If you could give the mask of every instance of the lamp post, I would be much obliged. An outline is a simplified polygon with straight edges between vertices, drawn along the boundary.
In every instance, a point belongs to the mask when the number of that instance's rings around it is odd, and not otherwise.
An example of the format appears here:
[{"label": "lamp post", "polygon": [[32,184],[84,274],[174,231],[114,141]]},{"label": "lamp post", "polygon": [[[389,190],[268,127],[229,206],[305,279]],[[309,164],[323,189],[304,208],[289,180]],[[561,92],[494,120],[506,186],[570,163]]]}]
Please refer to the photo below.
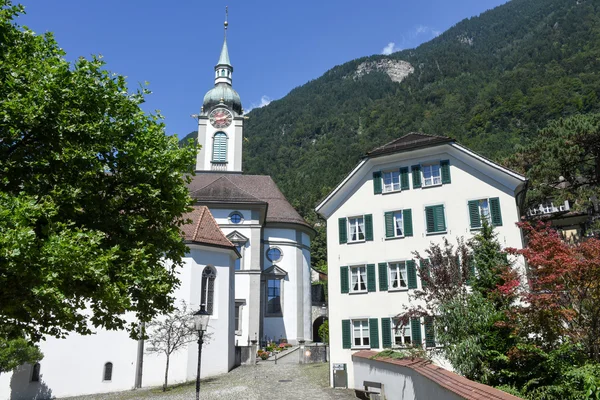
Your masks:
[{"label": "lamp post", "polygon": [[210,317],[210,314],[205,310],[205,306],[202,304],[200,310],[193,314],[194,320],[195,328],[198,333],[198,362],[197,367],[196,390],[196,400],[199,400],[200,384],[201,358],[201,354],[203,342],[203,336],[205,331],[207,330]]}]

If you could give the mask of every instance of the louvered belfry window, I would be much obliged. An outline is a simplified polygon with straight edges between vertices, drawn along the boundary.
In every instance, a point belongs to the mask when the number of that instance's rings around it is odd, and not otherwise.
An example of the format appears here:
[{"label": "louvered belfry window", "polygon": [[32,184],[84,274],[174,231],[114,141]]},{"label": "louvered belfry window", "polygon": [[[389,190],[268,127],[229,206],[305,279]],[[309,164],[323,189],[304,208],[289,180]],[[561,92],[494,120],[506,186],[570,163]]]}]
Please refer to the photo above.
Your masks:
[{"label": "louvered belfry window", "polygon": [[214,293],[214,283],[216,276],[216,272],[212,266],[208,266],[204,268],[202,275],[201,296],[201,307],[204,306],[206,311],[210,314],[213,315]]},{"label": "louvered belfry window", "polygon": [[213,155],[212,162],[227,162],[227,135],[223,132],[218,132],[214,135],[213,142]]}]

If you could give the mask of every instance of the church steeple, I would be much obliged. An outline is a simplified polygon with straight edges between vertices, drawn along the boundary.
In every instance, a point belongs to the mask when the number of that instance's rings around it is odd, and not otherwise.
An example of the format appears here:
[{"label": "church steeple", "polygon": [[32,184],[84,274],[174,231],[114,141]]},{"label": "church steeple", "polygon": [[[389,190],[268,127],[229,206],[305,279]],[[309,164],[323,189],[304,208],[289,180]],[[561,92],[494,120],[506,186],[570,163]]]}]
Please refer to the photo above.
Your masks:
[{"label": "church steeple", "polygon": [[227,41],[228,15],[228,10],[226,6],[226,18],[224,24],[224,40],[223,45],[219,59],[218,63],[215,67],[215,84],[224,83],[231,85],[232,83],[232,76],[233,68],[231,64],[228,52]]}]

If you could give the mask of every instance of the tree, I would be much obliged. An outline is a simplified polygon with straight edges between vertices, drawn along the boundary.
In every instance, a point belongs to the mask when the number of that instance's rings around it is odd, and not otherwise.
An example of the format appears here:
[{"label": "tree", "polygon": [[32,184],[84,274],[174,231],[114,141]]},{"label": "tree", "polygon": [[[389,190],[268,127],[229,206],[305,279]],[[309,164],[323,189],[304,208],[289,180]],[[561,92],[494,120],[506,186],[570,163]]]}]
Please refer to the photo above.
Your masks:
[{"label": "tree", "polygon": [[328,319],[324,321],[324,323],[319,327],[318,332],[318,334],[321,339],[323,343],[328,344],[329,342],[329,321]]},{"label": "tree", "polygon": [[172,291],[179,283],[176,273],[187,248],[181,239],[182,214],[189,208],[190,200],[186,186],[186,174],[192,172],[196,149],[191,146],[180,148],[176,137],[167,137],[160,115],[148,115],[139,108],[149,90],[142,88],[130,94],[124,77],[107,71],[99,57],[81,58],[71,65],[51,34],[37,35],[12,21],[24,9],[5,0],[0,0],[0,175],[0,326],[10,326],[11,336],[3,335],[2,340],[21,338],[38,342],[44,334],[63,338],[70,331],[88,335],[94,327],[129,330],[134,337],[139,334],[136,322],[127,324],[123,316],[130,311],[142,322],[172,308]]},{"label": "tree", "polygon": [[0,337],[0,374],[12,371],[19,366],[25,363],[34,364],[42,359],[43,355],[39,349],[24,338],[7,339],[3,337]]},{"label": "tree", "polygon": [[[193,314],[189,311],[185,302],[181,301],[180,307],[175,309],[163,319],[158,319],[154,320],[148,324],[149,339],[148,340],[149,346],[147,350],[148,353],[163,353],[166,357],[165,374],[163,391],[166,391],[168,383],[169,364],[171,355],[195,340],[197,333],[195,329]],[[204,335],[205,344],[210,339],[210,335]]]}]

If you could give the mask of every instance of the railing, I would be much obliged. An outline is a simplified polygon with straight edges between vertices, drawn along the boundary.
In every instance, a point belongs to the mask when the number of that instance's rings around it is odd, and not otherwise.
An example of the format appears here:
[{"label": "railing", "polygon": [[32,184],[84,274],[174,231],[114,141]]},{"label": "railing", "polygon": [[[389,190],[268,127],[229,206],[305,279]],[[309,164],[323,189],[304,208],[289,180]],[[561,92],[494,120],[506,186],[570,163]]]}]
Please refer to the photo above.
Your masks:
[{"label": "railing", "polygon": [[527,212],[527,216],[533,216],[546,215],[565,211],[569,211],[570,209],[568,201],[565,201],[565,203],[557,206],[552,203],[554,202],[547,202],[543,203],[538,206],[530,208]]},{"label": "railing", "polygon": [[211,164],[212,162],[211,170],[214,171],[226,171],[227,169],[227,162],[218,162],[212,161]]}]

